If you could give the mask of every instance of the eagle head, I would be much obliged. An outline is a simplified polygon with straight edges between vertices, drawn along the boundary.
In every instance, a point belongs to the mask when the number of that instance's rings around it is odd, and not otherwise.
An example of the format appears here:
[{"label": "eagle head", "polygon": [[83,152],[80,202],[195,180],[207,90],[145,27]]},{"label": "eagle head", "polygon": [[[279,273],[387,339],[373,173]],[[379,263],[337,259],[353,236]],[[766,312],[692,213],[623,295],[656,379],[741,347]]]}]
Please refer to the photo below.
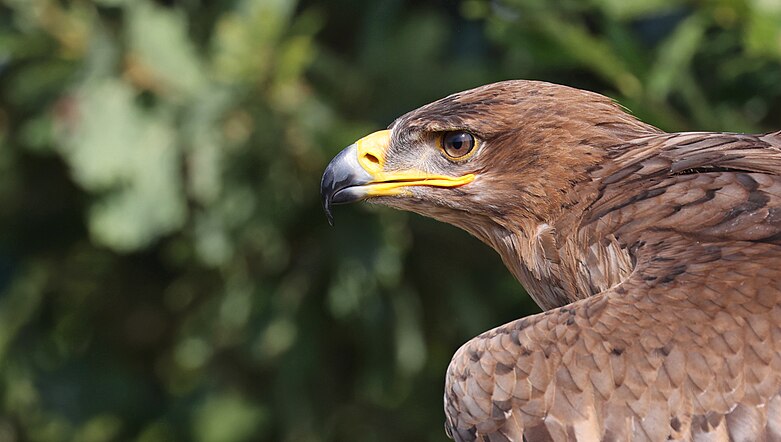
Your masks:
[{"label": "eagle head", "polygon": [[506,230],[549,222],[584,196],[572,191],[604,157],[605,149],[644,133],[656,133],[656,129],[635,119],[609,98],[591,92],[543,82],[516,80],[491,84],[451,95],[403,115],[385,129],[364,137],[340,152],[327,166],[321,182],[322,202],[328,218],[332,223],[332,205],[364,200],[414,212],[456,225],[495,247],[499,236]]}]

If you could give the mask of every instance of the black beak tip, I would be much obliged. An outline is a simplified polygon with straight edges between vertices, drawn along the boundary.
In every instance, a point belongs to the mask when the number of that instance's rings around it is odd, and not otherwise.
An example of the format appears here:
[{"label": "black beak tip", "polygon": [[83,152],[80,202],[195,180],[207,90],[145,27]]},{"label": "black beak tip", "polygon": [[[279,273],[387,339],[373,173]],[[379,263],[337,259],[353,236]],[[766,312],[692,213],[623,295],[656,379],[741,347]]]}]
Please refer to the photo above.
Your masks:
[{"label": "black beak tip", "polygon": [[323,203],[323,208],[328,222],[331,227],[335,226],[334,225],[334,219],[333,217],[331,204],[329,200],[324,200]]},{"label": "black beak tip", "polygon": [[333,158],[324,171],[320,185],[320,192],[323,209],[329,223],[332,227],[334,223],[332,208],[333,204],[344,204],[358,201],[364,198],[364,194],[359,190],[360,186],[371,182],[372,177],[359,165],[355,143],[343,150]]},{"label": "black beak tip", "polygon": [[328,222],[330,226],[334,226],[334,222],[332,210],[332,198],[334,191],[334,178],[332,169],[331,169],[330,164],[322,176],[320,189],[322,205]]}]

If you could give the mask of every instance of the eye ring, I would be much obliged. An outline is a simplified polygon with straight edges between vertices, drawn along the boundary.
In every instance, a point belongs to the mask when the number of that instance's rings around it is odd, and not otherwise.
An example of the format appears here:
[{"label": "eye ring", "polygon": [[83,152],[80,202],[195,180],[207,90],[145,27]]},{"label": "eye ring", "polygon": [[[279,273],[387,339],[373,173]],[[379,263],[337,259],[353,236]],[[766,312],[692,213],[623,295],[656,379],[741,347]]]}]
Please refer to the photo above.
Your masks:
[{"label": "eye ring", "polygon": [[478,144],[477,138],[469,132],[461,130],[456,131],[450,131],[442,133],[439,141],[440,147],[443,152],[449,159],[458,160],[463,160],[467,158],[476,151]]}]

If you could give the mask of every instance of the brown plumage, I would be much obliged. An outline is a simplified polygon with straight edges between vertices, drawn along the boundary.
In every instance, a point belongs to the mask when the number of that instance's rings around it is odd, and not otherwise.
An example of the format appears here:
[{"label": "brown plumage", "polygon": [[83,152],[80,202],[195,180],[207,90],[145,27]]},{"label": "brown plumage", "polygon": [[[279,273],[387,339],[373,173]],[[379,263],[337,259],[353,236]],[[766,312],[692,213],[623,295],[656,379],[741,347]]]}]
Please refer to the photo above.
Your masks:
[{"label": "brown plumage", "polygon": [[[542,82],[508,81],[456,94],[406,114],[390,126],[386,141],[340,154],[323,176],[324,205],[364,199],[415,212],[459,226],[497,250],[506,265],[545,312],[506,324],[470,340],[456,352],[448,369],[445,390],[446,430],[455,441],[634,440],[781,440],[781,132],[762,135],[715,133],[666,133],[641,122],[601,95]],[[442,134],[457,131],[473,134],[479,145],[464,160],[449,158],[441,150]],[[430,177],[455,177],[439,186]]]}]

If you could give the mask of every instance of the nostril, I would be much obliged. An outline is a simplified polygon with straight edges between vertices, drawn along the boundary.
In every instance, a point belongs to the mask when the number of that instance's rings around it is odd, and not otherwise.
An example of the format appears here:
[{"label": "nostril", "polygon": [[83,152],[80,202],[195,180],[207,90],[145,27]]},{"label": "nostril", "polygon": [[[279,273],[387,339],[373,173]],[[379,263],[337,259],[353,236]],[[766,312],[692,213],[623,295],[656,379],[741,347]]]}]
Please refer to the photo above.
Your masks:
[{"label": "nostril", "polygon": [[363,157],[371,163],[372,163],[376,165],[379,165],[380,162],[378,158],[372,154],[368,153],[366,153]]}]

